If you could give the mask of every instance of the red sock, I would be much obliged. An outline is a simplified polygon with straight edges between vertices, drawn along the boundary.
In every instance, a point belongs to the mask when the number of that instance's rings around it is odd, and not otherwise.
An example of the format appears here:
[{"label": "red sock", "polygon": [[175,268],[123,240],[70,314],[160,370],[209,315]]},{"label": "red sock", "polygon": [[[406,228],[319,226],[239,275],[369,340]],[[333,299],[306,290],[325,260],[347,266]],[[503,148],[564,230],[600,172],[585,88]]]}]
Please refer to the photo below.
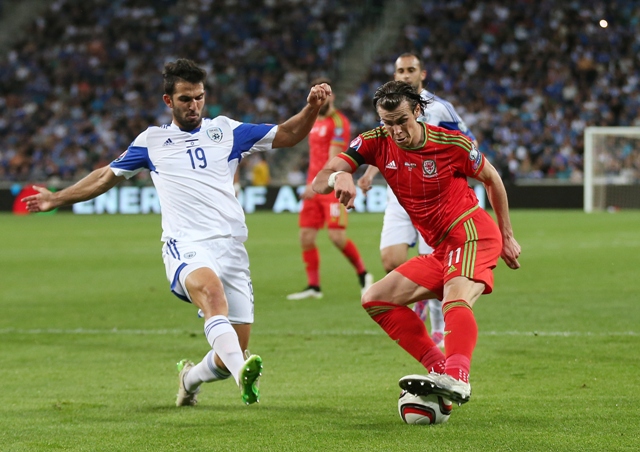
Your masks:
[{"label": "red sock", "polygon": [[345,247],[341,251],[347,258],[356,269],[357,273],[360,274],[366,271],[365,267],[362,260],[358,250],[354,243],[348,239]]},{"label": "red sock", "polygon": [[319,286],[319,259],[320,261],[319,253],[317,247],[312,248],[314,249],[307,250],[302,252],[303,260],[305,264],[305,268],[307,276],[308,284],[310,286]]},{"label": "red sock", "polygon": [[448,301],[443,304],[443,309],[445,324],[445,346],[446,360],[445,373],[457,379],[468,382],[468,376],[470,369],[471,357],[477,341],[478,329],[471,307],[462,299]]},{"label": "red sock", "polygon": [[380,301],[373,301],[363,304],[364,308],[374,321],[378,323],[386,333],[406,351],[423,365],[427,370],[441,373],[444,372],[444,355],[429,336],[424,324],[415,312],[407,307]]}]

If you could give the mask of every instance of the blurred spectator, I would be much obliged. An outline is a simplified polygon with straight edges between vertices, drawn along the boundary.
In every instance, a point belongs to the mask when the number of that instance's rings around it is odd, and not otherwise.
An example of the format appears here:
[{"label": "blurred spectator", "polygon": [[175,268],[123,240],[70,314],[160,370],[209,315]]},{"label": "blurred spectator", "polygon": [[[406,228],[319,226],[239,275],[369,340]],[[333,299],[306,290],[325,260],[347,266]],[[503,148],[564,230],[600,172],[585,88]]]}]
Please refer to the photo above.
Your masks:
[{"label": "blurred spectator", "polygon": [[290,168],[289,172],[287,174],[287,182],[289,185],[296,186],[305,185],[307,176],[306,175],[306,169],[308,166],[308,160],[304,160],[297,165]]},{"label": "blurred spectator", "polygon": [[269,165],[267,162],[265,153],[256,153],[254,158],[255,160],[252,167],[251,172],[251,181],[253,186],[268,186],[271,180],[270,173]]}]

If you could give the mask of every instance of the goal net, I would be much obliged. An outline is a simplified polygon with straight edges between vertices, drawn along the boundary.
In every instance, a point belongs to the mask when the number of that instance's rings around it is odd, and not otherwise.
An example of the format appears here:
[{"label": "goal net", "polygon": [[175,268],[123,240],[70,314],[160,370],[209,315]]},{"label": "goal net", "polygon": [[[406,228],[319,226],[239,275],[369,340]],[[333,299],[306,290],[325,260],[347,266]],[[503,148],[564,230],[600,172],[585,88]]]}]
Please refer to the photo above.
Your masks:
[{"label": "goal net", "polygon": [[632,208],[640,208],[640,127],[586,127],[584,134],[584,211],[589,212],[601,210],[612,210]]}]

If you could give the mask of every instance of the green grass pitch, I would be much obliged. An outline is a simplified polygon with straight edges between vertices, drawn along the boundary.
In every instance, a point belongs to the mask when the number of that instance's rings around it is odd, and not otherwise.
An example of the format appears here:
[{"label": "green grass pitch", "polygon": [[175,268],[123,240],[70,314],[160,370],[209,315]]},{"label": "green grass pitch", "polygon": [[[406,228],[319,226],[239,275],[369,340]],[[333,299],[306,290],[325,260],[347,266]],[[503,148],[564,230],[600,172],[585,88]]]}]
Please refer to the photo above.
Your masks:
[{"label": "green grass pitch", "polygon": [[[420,365],[384,335],[359,305],[359,287],[352,268],[321,231],[319,241],[324,300],[288,302],[284,296],[306,285],[299,249],[296,214],[248,214],[249,249],[256,302],[256,317],[250,349],[264,358],[261,404],[245,407],[232,380],[204,385],[198,407],[175,408],[177,382],[175,363],[183,357],[199,361],[208,349],[195,308],[170,295],[160,256],[160,216],[76,216],[69,214],[0,217],[2,244],[0,291],[0,450],[5,451],[414,451],[640,451],[640,277],[640,212],[590,214],[574,211],[514,211],[511,218],[523,251],[520,271],[511,271],[501,261],[497,269],[495,293],[481,298],[474,308],[480,331],[471,371],[472,402],[456,408],[447,424],[432,427],[404,425],[397,414],[398,379],[406,374],[422,372]],[[375,277],[383,276],[377,247],[382,217],[377,214],[351,214],[349,232]]]}]

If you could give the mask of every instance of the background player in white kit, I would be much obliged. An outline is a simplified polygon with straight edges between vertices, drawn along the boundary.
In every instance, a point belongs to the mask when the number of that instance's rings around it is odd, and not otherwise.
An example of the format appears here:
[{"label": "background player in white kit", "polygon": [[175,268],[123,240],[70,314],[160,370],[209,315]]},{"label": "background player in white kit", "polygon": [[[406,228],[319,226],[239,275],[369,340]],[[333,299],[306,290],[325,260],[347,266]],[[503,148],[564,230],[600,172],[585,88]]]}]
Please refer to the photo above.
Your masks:
[{"label": "background player in white kit", "polygon": [[331,89],[326,83],[311,88],[306,105],[301,112],[279,125],[246,124],[221,116],[211,119],[201,117],[205,102],[204,82],[207,73],[190,60],[179,59],[164,66],[164,102],[172,111],[172,124],[160,127],[152,126],[138,136],[124,153],[109,165],[96,170],[75,184],[55,194],[42,187],[34,187],[40,194],[24,198],[30,212],[38,212],[94,198],[144,169],[149,169],[158,193],[162,215],[163,257],[172,292],[180,298],[197,306],[204,314],[204,332],[212,349],[198,365],[184,359],[178,363],[179,387],[176,406],[195,405],[201,383],[233,377],[240,388],[243,402],[249,404],[259,401],[258,379],[262,369],[262,359],[257,354],[245,358],[253,317],[253,297],[248,258],[243,242],[248,238],[243,210],[234,193],[233,180],[239,161],[249,153],[296,145],[309,133]]},{"label": "background player in white kit", "polygon": [[[434,250],[424,240],[412,223],[407,213],[401,206],[392,191],[387,189],[387,206],[384,214],[380,245],[381,257],[384,269],[387,273],[393,270],[406,261],[408,257],[408,249],[418,243],[418,253],[422,255],[429,254]],[[475,137],[455,110],[452,104],[424,89],[422,84],[427,76],[427,72],[418,56],[412,53],[404,53],[397,58],[395,63],[394,80],[409,83],[420,93],[422,98],[432,100],[419,118],[418,121],[452,130],[459,130],[477,144]],[[428,305],[431,328],[431,336],[434,342],[440,347],[444,347],[444,318],[442,312],[442,303],[438,300],[434,299],[415,303],[414,308],[423,320],[426,320],[426,309]],[[380,171],[375,167],[370,165],[357,182],[364,194],[371,188],[373,178]]]}]

